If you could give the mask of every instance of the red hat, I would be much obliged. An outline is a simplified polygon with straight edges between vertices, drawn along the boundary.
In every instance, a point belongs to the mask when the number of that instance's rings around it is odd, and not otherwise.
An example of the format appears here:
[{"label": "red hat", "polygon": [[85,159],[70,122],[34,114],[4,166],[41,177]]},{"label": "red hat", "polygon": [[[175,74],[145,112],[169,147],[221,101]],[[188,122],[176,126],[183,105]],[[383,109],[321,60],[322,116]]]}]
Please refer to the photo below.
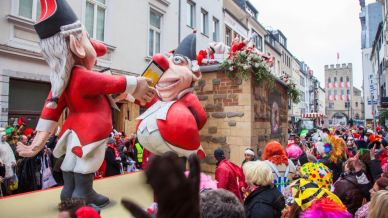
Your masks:
[{"label": "red hat", "polygon": [[23,133],[23,135],[28,136],[32,134],[34,130],[31,128],[26,128]]},{"label": "red hat", "polygon": [[102,43],[94,40],[90,40],[91,43],[97,54],[97,58],[98,57],[104,56],[107,52],[107,47]]},{"label": "red hat", "polygon": [[26,119],[23,115],[22,117],[19,117],[17,121],[17,122],[19,126],[27,124],[26,123]]}]

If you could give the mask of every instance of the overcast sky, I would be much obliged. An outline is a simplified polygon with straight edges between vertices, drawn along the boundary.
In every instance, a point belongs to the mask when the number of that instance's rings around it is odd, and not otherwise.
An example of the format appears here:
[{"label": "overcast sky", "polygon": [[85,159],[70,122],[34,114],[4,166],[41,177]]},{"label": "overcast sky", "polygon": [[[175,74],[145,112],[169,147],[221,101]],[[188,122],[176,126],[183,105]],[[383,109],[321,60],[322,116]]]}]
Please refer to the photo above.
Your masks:
[{"label": "overcast sky", "polygon": [[[341,53],[339,63],[353,63],[353,72],[354,86],[361,88],[362,84],[361,34],[361,27],[359,19],[360,6],[358,0],[249,0],[259,10],[258,20],[266,27],[271,27],[274,29],[280,29],[288,39],[288,48],[294,56],[308,64],[313,70],[315,75],[321,82],[321,86],[324,87],[324,64],[337,64],[337,52]],[[372,0],[366,1],[368,2],[375,2]]]}]

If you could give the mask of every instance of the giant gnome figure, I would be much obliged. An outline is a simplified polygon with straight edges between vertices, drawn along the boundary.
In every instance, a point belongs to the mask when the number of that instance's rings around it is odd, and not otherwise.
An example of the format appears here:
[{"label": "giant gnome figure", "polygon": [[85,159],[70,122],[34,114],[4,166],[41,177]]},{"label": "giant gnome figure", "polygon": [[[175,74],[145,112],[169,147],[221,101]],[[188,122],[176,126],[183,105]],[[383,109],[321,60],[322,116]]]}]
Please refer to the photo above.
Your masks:
[{"label": "giant gnome figure", "polygon": [[187,36],[179,45],[174,53],[166,55],[158,54],[154,55],[152,59],[164,72],[156,86],[158,96],[154,98],[151,102],[144,106],[149,108],[141,115],[137,118],[139,122],[137,130],[137,136],[140,144],[153,154],[160,155],[169,151],[173,151],[182,157],[189,157],[192,153],[196,154],[200,158],[204,158],[205,154],[200,144],[199,130],[205,125],[207,118],[206,112],[195,94],[193,94],[193,86],[201,77],[201,72],[196,60],[196,37],[194,33]]},{"label": "giant gnome figure", "polygon": [[37,134],[30,146],[18,143],[17,150],[21,156],[28,157],[36,155],[44,146],[50,135],[54,132],[58,121],[64,109],[68,108],[69,114],[61,129],[60,137],[53,153],[56,158],[66,155],[60,168],[63,172],[64,186],[60,195],[61,200],[72,198],[84,198],[88,204],[92,203],[101,207],[110,203],[108,198],[95,192],[93,188],[93,179],[95,171],[100,167],[103,161],[109,135],[112,129],[111,111],[110,102],[107,95],[117,93],[126,93],[144,104],[154,97],[155,90],[149,87],[150,81],[142,77],[107,75],[91,71],[96,62],[96,57],[104,55],[108,49],[104,44],[91,40],[72,9],[65,0],[41,0],[41,16],[34,27],[41,40],[40,43],[43,55],[52,71],[50,78],[51,82],[51,90],[36,128]]}]

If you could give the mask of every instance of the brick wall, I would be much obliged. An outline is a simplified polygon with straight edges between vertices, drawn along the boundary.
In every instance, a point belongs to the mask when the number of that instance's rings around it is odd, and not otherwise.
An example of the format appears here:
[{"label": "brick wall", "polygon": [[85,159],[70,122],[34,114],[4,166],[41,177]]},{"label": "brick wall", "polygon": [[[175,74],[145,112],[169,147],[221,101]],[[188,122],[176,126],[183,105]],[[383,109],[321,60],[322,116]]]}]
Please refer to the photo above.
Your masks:
[{"label": "brick wall", "polygon": [[[228,158],[233,162],[240,165],[243,159],[245,148],[251,147],[256,151],[264,146],[266,142],[272,139],[276,139],[285,144],[287,137],[287,99],[285,87],[276,82],[271,86],[265,83],[259,85],[251,81],[250,77],[246,80],[240,80],[232,81],[222,72],[208,72],[203,74],[202,79],[195,88],[197,94],[208,115],[208,120],[201,132],[201,143],[205,150],[207,156],[202,165],[203,170],[207,172],[214,172],[215,168],[215,160],[213,154],[214,149],[219,147],[224,149]],[[268,99],[272,97],[271,104],[277,99],[279,116],[278,120],[280,124],[275,133],[271,130],[271,109]]]}]

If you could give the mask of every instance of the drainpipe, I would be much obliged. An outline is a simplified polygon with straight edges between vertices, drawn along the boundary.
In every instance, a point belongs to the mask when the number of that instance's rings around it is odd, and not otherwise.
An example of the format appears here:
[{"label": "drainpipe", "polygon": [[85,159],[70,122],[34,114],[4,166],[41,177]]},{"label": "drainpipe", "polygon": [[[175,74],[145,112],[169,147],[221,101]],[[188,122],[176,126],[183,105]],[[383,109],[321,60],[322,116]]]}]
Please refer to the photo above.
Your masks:
[{"label": "drainpipe", "polygon": [[181,35],[181,0],[177,1],[179,2],[178,5],[179,5],[178,14],[178,44],[179,46]]}]

